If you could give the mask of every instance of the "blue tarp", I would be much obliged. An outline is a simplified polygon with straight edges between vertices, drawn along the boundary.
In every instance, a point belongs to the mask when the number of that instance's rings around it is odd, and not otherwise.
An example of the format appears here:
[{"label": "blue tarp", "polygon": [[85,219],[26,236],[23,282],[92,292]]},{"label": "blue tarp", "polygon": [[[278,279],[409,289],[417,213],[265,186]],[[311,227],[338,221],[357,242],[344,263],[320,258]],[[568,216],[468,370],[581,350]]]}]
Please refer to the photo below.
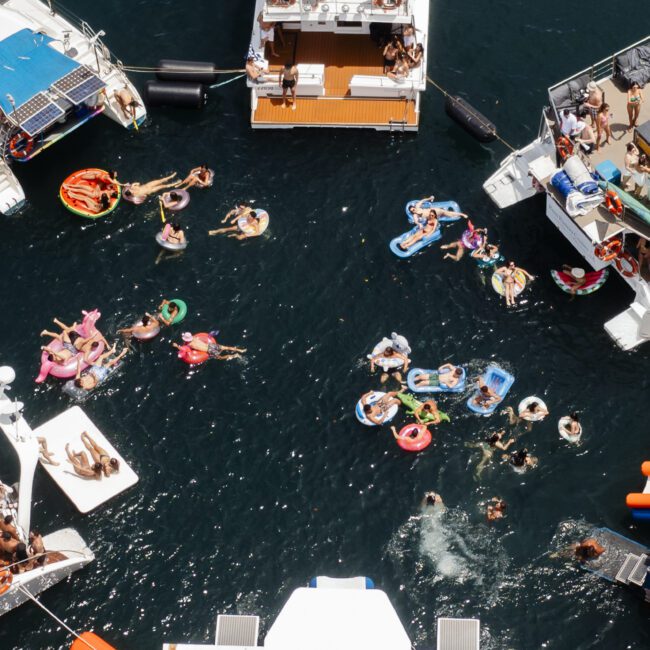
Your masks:
[{"label": "blue tarp", "polygon": [[28,29],[24,29],[0,41],[0,108],[8,115],[14,110],[6,95],[12,95],[17,108],[40,92],[47,89],[54,83],[80,66],[77,62],[58,52],[48,45],[54,40],[40,33],[35,33]]}]

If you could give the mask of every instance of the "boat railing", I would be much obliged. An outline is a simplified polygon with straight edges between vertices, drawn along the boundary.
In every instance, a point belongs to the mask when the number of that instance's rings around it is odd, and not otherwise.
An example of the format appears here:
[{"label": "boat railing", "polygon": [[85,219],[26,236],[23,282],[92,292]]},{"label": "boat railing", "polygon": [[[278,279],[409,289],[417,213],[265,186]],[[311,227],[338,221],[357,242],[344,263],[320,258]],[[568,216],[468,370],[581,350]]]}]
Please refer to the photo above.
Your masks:
[{"label": "boat railing", "polygon": [[270,13],[305,14],[334,14],[352,17],[356,15],[377,16],[410,16],[410,0],[393,1],[385,0],[296,0],[292,3],[281,0],[265,0],[265,11]]},{"label": "boat railing", "polygon": [[620,50],[597,62],[566,79],[559,82],[548,88],[549,100],[554,111],[557,115],[557,107],[552,96],[554,91],[571,82],[579,80],[588,76],[589,80],[597,82],[610,79],[614,76],[615,70],[616,59],[620,56],[639,46],[650,44],[650,35]]}]

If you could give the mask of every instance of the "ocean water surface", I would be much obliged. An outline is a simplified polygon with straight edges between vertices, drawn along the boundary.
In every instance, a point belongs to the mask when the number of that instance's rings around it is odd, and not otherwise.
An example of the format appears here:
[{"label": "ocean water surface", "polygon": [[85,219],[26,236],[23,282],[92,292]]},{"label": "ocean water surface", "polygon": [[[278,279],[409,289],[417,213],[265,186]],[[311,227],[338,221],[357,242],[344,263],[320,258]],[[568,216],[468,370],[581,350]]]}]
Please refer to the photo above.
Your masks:
[{"label": "ocean water surface", "polygon": [[[416,646],[435,645],[435,620],[440,615],[481,617],[484,649],[638,649],[650,646],[648,612],[632,595],[548,555],[593,525],[603,525],[650,545],[650,532],[629,519],[624,495],[641,487],[640,462],[647,458],[648,347],[624,354],[609,338],[601,325],[629,306],[633,293],[615,276],[591,297],[572,301],[553,284],[548,271],[581,258],[548,220],[542,198],[499,212],[480,188],[508,151],[503,145],[480,146],[445,117],[441,96],[432,88],[423,99],[420,134],[396,135],[363,131],[308,130],[253,132],[249,126],[249,96],[238,81],[213,92],[203,112],[152,109],[147,126],[131,134],[100,117],[17,171],[30,202],[24,212],[2,222],[3,309],[0,318],[0,361],[18,371],[13,393],[26,403],[26,417],[34,428],[69,405],[55,381],[36,386],[41,331],[56,316],[72,322],[84,308],[100,308],[99,328],[109,337],[170,295],[188,302],[187,329],[220,329],[223,342],[248,348],[241,362],[211,362],[189,371],[170,345],[182,331],[177,327],[148,343],[135,345],[118,375],[83,407],[141,477],[137,486],[89,515],[81,517],[40,468],[35,477],[33,525],[46,533],[69,525],[78,530],[97,555],[94,563],[43,594],[42,601],[76,629],[94,629],[119,650],[155,650],[165,641],[212,642],[217,613],[256,613],[262,616],[261,638],[292,590],[316,575],[370,575],[389,595]],[[461,94],[496,123],[505,139],[518,147],[535,138],[547,87],[647,34],[648,3],[631,1],[613,29],[614,6],[601,0],[573,8],[559,1],[432,1],[428,72],[441,86]],[[494,360],[516,375],[508,405],[534,393],[545,400],[552,415],[518,440],[539,458],[539,467],[521,476],[494,462],[475,480],[480,451],[466,446],[506,423],[501,415],[480,419],[466,410],[464,395],[440,398],[452,421],[436,429],[432,446],[418,456],[399,450],[388,430],[362,427],[353,416],[358,396],[380,384],[369,372],[366,355],[381,337],[395,331],[410,339],[414,364],[429,367],[447,360],[467,363],[472,377]],[[114,1],[107,5],[68,0],[68,7],[107,33],[106,42],[126,65],[154,65],[159,58],[206,60],[238,68],[247,49],[254,8],[252,1]],[[205,162],[217,171],[213,190],[193,192],[191,206],[180,216],[191,244],[180,258],[161,257],[153,238],[160,221],[153,201],[137,208],[125,203],[108,218],[92,224],[73,218],[57,201],[58,184],[70,171],[90,166],[119,169],[120,178],[144,181]],[[388,240],[407,229],[403,207],[407,200],[431,194],[456,201],[501,244],[503,252],[538,277],[516,310],[507,311],[473,261],[445,262],[437,244],[406,261],[389,252]],[[70,639],[35,606],[26,604],[1,618],[0,649],[31,650],[68,647]],[[238,199],[252,200],[271,214],[271,226],[262,239],[243,243],[206,234]],[[557,434],[557,418],[579,409],[585,432],[580,446],[568,446]],[[508,501],[508,517],[488,527],[483,505],[496,494]],[[420,498],[430,488],[442,494],[449,510],[442,516],[420,511]],[[0,476],[13,482],[17,470],[9,445],[1,445]],[[445,227],[444,242],[461,235],[461,223]]]}]

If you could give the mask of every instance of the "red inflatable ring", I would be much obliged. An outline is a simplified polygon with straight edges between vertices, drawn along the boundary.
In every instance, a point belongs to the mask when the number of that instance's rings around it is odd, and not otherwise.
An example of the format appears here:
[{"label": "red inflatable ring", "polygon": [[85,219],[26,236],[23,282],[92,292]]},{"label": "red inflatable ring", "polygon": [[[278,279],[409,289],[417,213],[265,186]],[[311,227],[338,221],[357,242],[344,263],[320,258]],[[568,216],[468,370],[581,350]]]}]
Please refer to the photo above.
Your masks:
[{"label": "red inflatable ring", "polygon": [[[208,353],[192,349],[189,345],[182,345],[178,351],[178,357],[183,361],[189,365],[197,365],[206,362],[210,357]],[[207,343],[216,344],[215,339],[207,333],[203,332],[194,335],[194,337]]]},{"label": "red inflatable ring", "polygon": [[426,448],[432,442],[432,437],[426,425],[413,423],[405,426],[401,429],[397,437],[397,443],[403,450],[414,452],[420,451]]}]

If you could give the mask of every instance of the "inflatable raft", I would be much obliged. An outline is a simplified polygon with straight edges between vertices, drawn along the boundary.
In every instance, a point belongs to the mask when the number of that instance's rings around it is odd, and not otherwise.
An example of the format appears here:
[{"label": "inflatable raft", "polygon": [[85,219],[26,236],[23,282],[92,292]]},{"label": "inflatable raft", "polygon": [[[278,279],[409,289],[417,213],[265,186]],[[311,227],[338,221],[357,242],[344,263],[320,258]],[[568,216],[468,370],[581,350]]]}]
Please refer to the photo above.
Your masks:
[{"label": "inflatable raft", "polygon": [[[210,356],[207,351],[199,351],[192,348],[188,345],[183,345],[178,350],[177,356],[184,362],[189,365],[196,365],[201,364],[209,360]],[[207,344],[216,344],[216,340],[208,333],[203,332],[193,335]]]},{"label": "inflatable raft", "polygon": [[416,452],[420,451],[428,447],[432,440],[432,436],[426,425],[422,424],[413,423],[405,426],[399,431],[396,440],[397,444],[405,451]]},{"label": "inflatable raft", "polygon": [[[596,291],[603,286],[609,275],[609,268],[605,268],[599,271],[589,272],[585,274],[585,284],[575,291],[575,295],[588,295]],[[571,287],[573,283],[573,279],[565,271],[551,270],[550,273],[557,286],[563,291],[567,293],[571,293]]]},{"label": "inflatable raft", "polygon": [[441,238],[441,227],[439,223],[435,230],[418,241],[406,250],[402,249],[399,245],[406,239],[420,230],[420,226],[417,226],[392,240],[389,245],[390,250],[397,256],[401,258],[408,258]]},{"label": "inflatable raft", "polygon": [[[540,421],[544,419],[548,413],[548,408],[543,400],[535,396],[530,396],[523,399],[518,406],[518,416],[527,421],[534,422]],[[528,407],[534,403],[536,403],[542,411],[533,413],[528,410]]]},{"label": "inflatable raft", "polygon": [[564,416],[558,420],[558,431],[561,437],[571,443],[576,443],[580,441],[582,433],[582,426],[578,422],[579,430],[577,434],[570,434],[568,427],[571,422],[571,418],[568,416]]},{"label": "inflatable raft", "polygon": [[459,393],[465,389],[466,383],[466,372],[464,368],[460,367],[463,373],[459,379],[459,381],[454,387],[450,388],[443,384],[418,387],[415,382],[418,377],[423,374],[430,375],[439,375],[439,369],[431,370],[418,368],[414,368],[408,372],[407,379],[408,388],[415,393],[438,393],[442,392]]},{"label": "inflatable raft", "polygon": [[[177,324],[181,322],[186,317],[187,311],[187,304],[183,300],[179,299],[172,299],[168,302],[175,304],[177,306],[178,310],[177,314],[171,322],[171,324]],[[167,320],[169,320],[170,316],[169,306],[165,303],[161,311],[162,316]]]},{"label": "inflatable raft", "polygon": [[479,393],[478,388],[467,401],[467,407],[472,411],[481,415],[489,415],[494,412],[510,389],[515,380],[514,376],[498,366],[493,365],[488,367],[482,378],[485,384],[500,397],[499,401],[486,407],[480,406],[474,403],[474,399]]},{"label": "inflatable raft", "polygon": [[[381,354],[389,347],[401,354],[407,356],[411,353],[411,349],[406,339],[402,336],[392,332],[391,338],[384,337],[373,349],[371,354],[367,355],[368,360]],[[404,363],[403,359],[393,356],[388,356],[384,357],[379,357],[376,362],[377,366],[381,367],[384,372],[402,367]]]},{"label": "inflatable raft", "polygon": [[[121,187],[112,183],[108,171],[97,168],[87,168],[75,172],[67,177],[61,185],[59,193],[60,199],[65,207],[75,215],[90,219],[97,219],[110,213],[116,208],[120,201],[121,195]],[[84,203],[72,197],[64,186],[68,185],[77,186],[81,188],[105,190],[112,194],[116,192],[116,197],[111,197],[109,201],[109,206],[106,210],[99,212],[91,212]],[[95,179],[89,179],[85,176],[95,174],[99,177]]]},{"label": "inflatable raft", "polygon": [[162,231],[157,233],[155,237],[156,242],[163,248],[170,251],[181,251],[187,248],[188,242],[187,240],[181,243],[175,243],[168,241],[167,237],[168,237],[170,230],[169,224],[168,223]]},{"label": "inflatable raft", "polygon": [[[426,209],[430,208],[447,210],[457,212],[461,212],[460,206],[454,201],[432,202],[428,201],[424,201],[421,206]],[[411,200],[405,205],[405,210],[409,223],[416,224],[414,216],[408,209],[412,206],[416,206],[419,202],[419,200]],[[447,223],[460,220],[462,217],[439,216],[439,221],[443,223]]]}]

